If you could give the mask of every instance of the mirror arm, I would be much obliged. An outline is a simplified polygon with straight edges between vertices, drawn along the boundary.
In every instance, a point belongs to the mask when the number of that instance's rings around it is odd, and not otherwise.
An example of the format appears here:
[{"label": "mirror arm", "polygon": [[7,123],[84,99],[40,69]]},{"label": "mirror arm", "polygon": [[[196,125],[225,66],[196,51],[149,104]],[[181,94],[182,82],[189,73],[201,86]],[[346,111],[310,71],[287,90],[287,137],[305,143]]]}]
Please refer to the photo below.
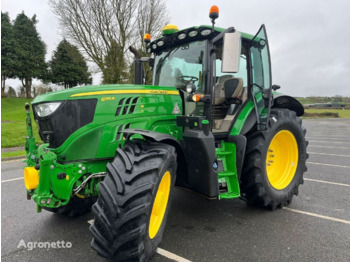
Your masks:
[{"label": "mirror arm", "polygon": [[225,34],[226,33],[232,33],[236,31],[233,27],[230,27],[228,28],[224,31],[220,33],[220,34],[213,38],[212,42],[215,46],[218,42],[222,41]]}]

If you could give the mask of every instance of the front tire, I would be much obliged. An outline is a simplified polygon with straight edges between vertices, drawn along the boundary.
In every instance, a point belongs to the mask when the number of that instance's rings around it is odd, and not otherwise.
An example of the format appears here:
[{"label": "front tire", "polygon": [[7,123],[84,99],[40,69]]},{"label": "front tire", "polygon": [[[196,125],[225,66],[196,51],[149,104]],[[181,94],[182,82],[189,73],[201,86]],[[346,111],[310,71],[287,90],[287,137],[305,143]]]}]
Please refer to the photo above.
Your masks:
[{"label": "front tire", "polygon": [[303,173],[307,170],[306,163],[308,156],[306,149],[308,143],[305,139],[306,130],[302,126],[302,120],[296,116],[295,112],[287,109],[272,109],[269,128],[265,131],[252,131],[247,137],[247,146],[241,182],[242,196],[248,203],[272,209],[280,208],[291,203],[293,196],[298,194],[299,185],[303,183]]},{"label": "front tire", "polygon": [[91,245],[101,256],[117,261],[149,261],[162,239],[171,200],[176,171],[176,153],[173,147],[165,144],[141,141],[137,143],[128,140],[123,149],[118,149],[117,154],[112,163],[107,165],[107,176],[99,186],[100,195],[92,210],[95,218],[94,222],[90,228],[93,238]]}]

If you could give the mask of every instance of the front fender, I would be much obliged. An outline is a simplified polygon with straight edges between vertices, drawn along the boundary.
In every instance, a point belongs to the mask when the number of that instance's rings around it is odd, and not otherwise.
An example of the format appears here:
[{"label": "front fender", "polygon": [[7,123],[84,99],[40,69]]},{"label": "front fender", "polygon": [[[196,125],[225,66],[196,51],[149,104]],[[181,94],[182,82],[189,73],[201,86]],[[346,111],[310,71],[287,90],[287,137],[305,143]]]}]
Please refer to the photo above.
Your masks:
[{"label": "front fender", "polygon": [[185,154],[183,149],[179,141],[172,136],[171,135],[158,132],[140,129],[133,129],[132,128],[123,130],[123,135],[125,133],[127,141],[133,135],[137,134],[142,136],[147,140],[149,140],[155,142],[164,143],[172,146],[175,147],[177,155],[177,170],[176,185],[180,186],[184,186],[184,184],[186,184],[188,174],[187,171],[187,164]]},{"label": "front fender", "polygon": [[293,97],[281,94],[274,94],[274,99],[273,103],[272,108],[280,108],[287,109],[291,110],[295,112],[297,116],[302,116],[304,113],[304,108],[302,104],[297,100],[294,98]]}]

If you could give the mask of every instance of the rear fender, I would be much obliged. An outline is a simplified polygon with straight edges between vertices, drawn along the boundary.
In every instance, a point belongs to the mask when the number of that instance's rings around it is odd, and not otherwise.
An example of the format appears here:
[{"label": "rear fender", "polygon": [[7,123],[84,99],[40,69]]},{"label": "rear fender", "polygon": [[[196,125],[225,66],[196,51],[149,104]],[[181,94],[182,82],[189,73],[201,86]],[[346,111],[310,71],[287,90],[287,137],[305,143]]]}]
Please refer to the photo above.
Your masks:
[{"label": "rear fender", "polygon": [[[294,98],[293,97],[281,94],[276,94],[275,92],[274,97],[273,104],[271,108],[279,108],[288,109],[295,112],[297,116],[301,117],[304,113],[304,108],[300,102]],[[239,133],[241,135],[246,135],[255,125],[257,121],[256,118],[256,111],[251,109],[251,110],[242,127]]]},{"label": "rear fender", "polygon": [[272,108],[279,108],[288,109],[295,112],[298,117],[302,116],[304,113],[304,108],[300,102],[294,98],[293,97],[281,94],[274,94],[274,98]]}]

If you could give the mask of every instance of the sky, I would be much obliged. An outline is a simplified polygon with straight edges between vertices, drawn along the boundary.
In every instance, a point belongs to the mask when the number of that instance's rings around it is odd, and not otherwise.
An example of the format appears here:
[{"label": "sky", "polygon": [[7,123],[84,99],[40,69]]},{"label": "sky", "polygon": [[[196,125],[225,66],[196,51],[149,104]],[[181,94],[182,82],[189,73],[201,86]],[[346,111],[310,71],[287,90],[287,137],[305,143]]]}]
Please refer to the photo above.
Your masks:
[{"label": "sky", "polygon": [[[219,7],[219,17],[216,21],[216,26],[223,27],[228,27],[232,26],[242,32],[253,34],[257,32],[261,24],[265,24],[267,31],[271,54],[272,72],[272,83],[282,86],[280,91],[286,94],[299,97],[314,96],[332,96],[337,95],[350,96],[350,17],[347,13],[350,9],[350,0],[321,1],[317,0],[296,0],[292,1],[272,0],[251,0],[247,1],[239,0],[193,0],[189,1],[179,0],[167,0],[167,6],[170,16],[170,22],[177,25],[180,29],[203,24],[211,24],[208,15],[210,7],[215,4]],[[31,17],[36,13],[38,21],[37,29],[42,39],[47,45],[47,61],[63,37],[60,32],[58,21],[48,5],[48,1],[40,0],[2,0],[1,5],[2,12],[8,12],[12,21],[20,12],[24,11],[26,15]],[[94,84],[99,84],[101,77],[98,73],[94,78]],[[9,79],[6,84],[19,85],[19,83]]]}]

